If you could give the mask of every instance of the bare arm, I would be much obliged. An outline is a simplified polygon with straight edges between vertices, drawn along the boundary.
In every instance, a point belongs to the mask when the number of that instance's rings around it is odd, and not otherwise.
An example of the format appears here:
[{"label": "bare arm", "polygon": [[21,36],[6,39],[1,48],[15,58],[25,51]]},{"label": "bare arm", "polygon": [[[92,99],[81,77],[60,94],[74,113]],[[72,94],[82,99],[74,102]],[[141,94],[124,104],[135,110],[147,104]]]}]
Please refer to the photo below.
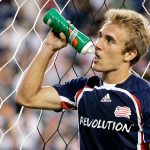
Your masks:
[{"label": "bare arm", "polygon": [[66,46],[67,44],[65,35],[62,33],[60,34],[60,38],[56,36],[52,31],[47,37],[41,49],[36,56],[30,65],[24,73],[22,77],[21,81],[17,89],[16,98],[17,103],[18,103],[26,107],[34,108],[45,109],[57,110],[61,109],[60,100],[60,99],[57,92],[53,87],[47,86],[42,86],[44,75],[50,60],[56,51]]}]

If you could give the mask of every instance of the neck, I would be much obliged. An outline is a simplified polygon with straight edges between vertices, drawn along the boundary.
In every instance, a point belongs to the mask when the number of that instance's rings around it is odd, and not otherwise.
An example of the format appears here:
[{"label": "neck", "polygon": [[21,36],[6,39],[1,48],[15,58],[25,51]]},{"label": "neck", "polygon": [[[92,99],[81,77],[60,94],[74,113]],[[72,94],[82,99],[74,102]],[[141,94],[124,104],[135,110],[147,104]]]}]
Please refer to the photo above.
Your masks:
[{"label": "neck", "polygon": [[102,77],[103,81],[109,84],[119,84],[127,80],[128,78],[131,74],[131,69],[120,69],[122,70],[117,70],[105,72],[102,73]]}]

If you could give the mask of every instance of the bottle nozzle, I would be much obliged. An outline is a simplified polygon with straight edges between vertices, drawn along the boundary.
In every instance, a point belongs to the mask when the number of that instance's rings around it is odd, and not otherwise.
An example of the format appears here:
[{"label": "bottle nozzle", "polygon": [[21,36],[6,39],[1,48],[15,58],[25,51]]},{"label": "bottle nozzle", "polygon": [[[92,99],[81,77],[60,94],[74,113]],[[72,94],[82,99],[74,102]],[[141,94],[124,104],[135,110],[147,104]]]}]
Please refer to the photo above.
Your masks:
[{"label": "bottle nozzle", "polygon": [[82,54],[88,54],[86,53],[93,54],[95,51],[95,46],[94,45],[91,41],[89,42],[85,45],[81,51]]}]

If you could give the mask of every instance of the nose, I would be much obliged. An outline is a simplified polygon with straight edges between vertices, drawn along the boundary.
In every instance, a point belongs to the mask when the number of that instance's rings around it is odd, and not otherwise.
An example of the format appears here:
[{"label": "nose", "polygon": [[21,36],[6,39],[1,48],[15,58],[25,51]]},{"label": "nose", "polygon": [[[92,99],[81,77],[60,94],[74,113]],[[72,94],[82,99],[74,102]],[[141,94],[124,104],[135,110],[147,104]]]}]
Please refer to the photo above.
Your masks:
[{"label": "nose", "polygon": [[95,48],[98,49],[102,50],[103,49],[103,45],[102,38],[98,38],[95,43]]}]

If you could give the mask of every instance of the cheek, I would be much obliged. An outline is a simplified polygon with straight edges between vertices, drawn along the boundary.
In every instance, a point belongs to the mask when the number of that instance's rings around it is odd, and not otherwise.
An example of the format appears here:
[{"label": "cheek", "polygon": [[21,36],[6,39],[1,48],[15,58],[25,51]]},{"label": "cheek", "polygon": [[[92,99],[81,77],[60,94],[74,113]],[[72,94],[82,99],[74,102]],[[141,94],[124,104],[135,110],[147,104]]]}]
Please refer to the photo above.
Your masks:
[{"label": "cheek", "polygon": [[118,65],[122,63],[124,59],[123,55],[119,53],[114,53],[116,52],[112,53],[108,53],[104,59],[105,62],[110,65],[116,65],[114,64]]}]

